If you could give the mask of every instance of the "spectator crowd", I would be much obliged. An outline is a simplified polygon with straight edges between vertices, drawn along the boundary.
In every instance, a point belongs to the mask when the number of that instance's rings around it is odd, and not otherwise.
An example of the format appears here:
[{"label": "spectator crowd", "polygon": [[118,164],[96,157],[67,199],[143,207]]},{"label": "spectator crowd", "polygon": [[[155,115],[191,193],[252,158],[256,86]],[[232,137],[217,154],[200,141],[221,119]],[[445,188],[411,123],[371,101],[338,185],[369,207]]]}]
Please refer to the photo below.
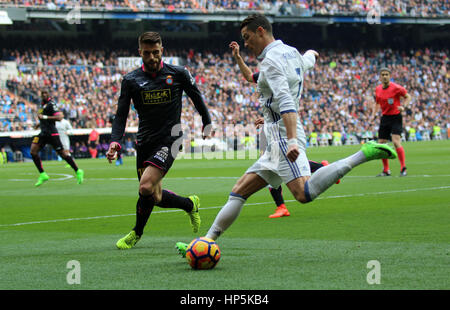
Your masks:
[{"label": "spectator crowd", "polygon": [[[449,89],[448,50],[421,49],[406,51],[398,51],[386,49],[360,51],[355,53],[327,50],[321,52],[317,65],[306,74],[300,114],[307,133],[314,133],[332,142],[333,132],[339,133],[343,143],[349,136],[355,136],[359,141],[376,137],[379,119],[370,119],[374,101],[374,91],[379,82],[378,70],[382,65],[392,69],[392,80],[405,87],[413,99],[404,113],[404,124],[407,136],[411,127],[422,135],[424,131],[432,132],[435,125],[446,131],[449,126],[448,109]],[[37,106],[39,90],[42,86],[52,87],[54,99],[74,128],[109,128],[115,113],[122,76],[127,72],[119,70],[116,58],[124,54],[124,50],[108,53],[99,51],[49,50],[30,49],[22,52],[11,50],[10,55],[18,64],[19,74],[7,82],[8,90],[0,90],[0,132],[34,129],[37,123]],[[261,114],[256,85],[246,82],[240,73],[237,65],[229,52],[218,55],[208,51],[179,50],[166,52],[170,55],[177,55],[186,61],[185,65],[193,75],[209,108],[218,137],[226,136],[226,128],[235,128],[238,138],[256,134],[253,123]],[[186,96],[182,116],[184,131],[193,134],[201,129],[201,122]],[[128,127],[138,126],[137,114],[132,105],[128,118]],[[246,63],[257,72],[257,60],[252,56],[243,54]]]},{"label": "spectator crowd", "polygon": [[44,7],[50,10],[72,9],[77,5],[82,9],[127,10],[139,11],[150,10],[174,12],[189,10],[194,10],[202,12],[216,12],[234,10],[242,10],[259,11],[279,15],[304,15],[302,16],[347,14],[354,15],[366,15],[372,10],[376,10],[382,14],[391,16],[432,17],[450,16],[450,3],[446,0],[333,0],[127,0],[80,0],[76,1],[70,0],[0,0],[0,6]]},{"label": "spectator crowd", "polygon": [[[406,51],[396,51],[387,49],[356,51],[355,53],[327,50],[321,52],[317,65],[306,74],[300,114],[307,133],[315,135],[314,139],[325,140],[331,144],[335,135],[344,143],[351,138],[358,142],[376,137],[379,119],[370,119],[374,103],[374,91],[379,82],[378,70],[382,66],[388,66],[392,71],[393,81],[405,87],[413,99],[404,113],[404,123],[406,137],[412,130],[421,135],[428,133],[431,137],[435,127],[440,127],[445,134],[450,124],[448,116],[449,82],[450,76],[448,50],[421,49]],[[7,82],[8,90],[0,90],[0,132],[27,130],[34,129],[38,123],[37,108],[39,89],[44,86],[52,87],[54,99],[74,128],[109,128],[115,113],[122,76],[128,72],[118,68],[117,57],[126,55],[126,50],[107,53],[103,51],[51,50],[30,49],[25,51],[10,50],[8,58],[14,58],[18,65],[19,74]],[[198,85],[210,110],[217,138],[236,134],[238,140],[242,140],[245,135],[256,136],[256,130],[253,123],[261,114],[256,85],[244,81],[233,58],[229,52],[218,55],[208,51],[178,50],[165,53],[172,56],[177,55],[186,61],[185,66],[190,70]],[[201,122],[186,96],[182,116],[183,131],[196,138],[201,127]],[[135,127],[138,123],[137,114],[132,105],[128,118],[128,127]],[[246,63],[257,72],[257,60],[252,56],[243,54]],[[87,146],[79,145],[81,150]],[[99,154],[105,151],[99,148]]]}]

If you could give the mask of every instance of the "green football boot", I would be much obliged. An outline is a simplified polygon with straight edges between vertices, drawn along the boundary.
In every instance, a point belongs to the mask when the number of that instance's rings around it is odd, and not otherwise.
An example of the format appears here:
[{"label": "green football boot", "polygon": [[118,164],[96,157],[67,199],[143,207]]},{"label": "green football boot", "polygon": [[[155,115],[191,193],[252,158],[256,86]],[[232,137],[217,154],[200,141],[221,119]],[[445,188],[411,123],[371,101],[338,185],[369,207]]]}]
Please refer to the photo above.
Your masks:
[{"label": "green football boot", "polygon": [[176,248],[179,254],[184,258],[186,257],[186,252],[188,245],[187,243],[179,242],[176,243]]},{"label": "green football boot", "polygon": [[199,228],[201,224],[201,219],[199,214],[200,200],[198,196],[194,195],[188,197],[193,203],[193,210],[187,213],[189,215],[192,228],[192,230],[194,233],[198,232]]},{"label": "green football boot", "polygon": [[395,150],[386,144],[382,144],[376,143],[372,141],[370,141],[366,143],[361,147],[361,150],[367,159],[367,161],[379,159],[395,159],[397,158],[397,154]]},{"label": "green football boot", "polygon": [[133,247],[140,239],[140,236],[137,236],[135,231],[133,229],[132,231],[122,238],[117,241],[116,245],[118,249],[129,249]]},{"label": "green football boot", "polygon": [[78,169],[76,172],[77,183],[80,184],[82,184],[84,179],[84,171],[82,169]]},{"label": "green football boot", "polygon": [[41,185],[45,182],[49,180],[49,176],[48,175],[46,172],[41,172],[37,182],[35,184],[36,188],[37,187]]}]

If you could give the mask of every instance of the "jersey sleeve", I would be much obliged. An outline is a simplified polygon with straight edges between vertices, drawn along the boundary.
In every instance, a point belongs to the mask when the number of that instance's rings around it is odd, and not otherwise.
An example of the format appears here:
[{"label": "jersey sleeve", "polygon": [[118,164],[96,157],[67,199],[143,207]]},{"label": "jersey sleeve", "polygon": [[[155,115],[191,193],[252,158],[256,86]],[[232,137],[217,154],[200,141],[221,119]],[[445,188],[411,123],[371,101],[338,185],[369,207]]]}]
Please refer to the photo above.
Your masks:
[{"label": "jersey sleeve", "polygon": [[290,112],[296,112],[296,106],[290,93],[289,85],[285,74],[282,69],[280,65],[276,64],[273,60],[269,59],[265,59],[265,61],[260,65],[264,68],[266,80],[272,92],[274,98],[279,104],[280,113],[282,114]]},{"label": "jersey sleeve", "polygon": [[57,114],[60,113],[61,113],[58,108],[57,104],[54,102],[53,101],[49,102],[49,104],[48,115],[52,116]]},{"label": "jersey sleeve", "polygon": [[316,59],[312,51],[307,51],[306,53],[302,55],[303,65],[303,72],[305,72],[313,68],[316,62]]},{"label": "jersey sleeve", "polygon": [[121,92],[118,100],[118,104],[116,114],[113,122],[111,136],[111,142],[119,142],[122,138],[124,134],[128,115],[131,101],[131,91],[128,80],[124,78],[121,84]]},{"label": "jersey sleeve", "polygon": [[253,72],[252,78],[254,83],[257,83],[259,76],[260,73],[258,72],[254,73]]},{"label": "jersey sleeve", "polygon": [[202,95],[195,82],[195,80],[190,73],[185,67],[181,73],[181,77],[182,81],[183,89],[191,100],[192,100],[195,107],[198,112],[201,116],[203,125],[204,126],[211,124],[211,118],[208,110],[204,102]]},{"label": "jersey sleeve", "polygon": [[407,93],[406,89],[402,86],[399,85],[397,89],[397,95],[402,96],[400,97],[404,97]]}]

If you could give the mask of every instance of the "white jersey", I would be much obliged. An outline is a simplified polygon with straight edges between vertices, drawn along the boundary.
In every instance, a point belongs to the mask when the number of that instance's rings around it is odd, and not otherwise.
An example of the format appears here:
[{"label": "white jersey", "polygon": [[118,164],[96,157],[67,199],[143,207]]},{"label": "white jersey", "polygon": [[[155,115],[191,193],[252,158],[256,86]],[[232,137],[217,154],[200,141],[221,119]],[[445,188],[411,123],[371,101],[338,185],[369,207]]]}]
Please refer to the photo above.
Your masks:
[{"label": "white jersey", "polygon": [[69,131],[73,129],[69,121],[65,119],[63,119],[60,121],[55,122],[55,125],[58,131],[62,145],[65,150],[70,150],[70,140],[68,136]]},{"label": "white jersey", "polygon": [[[313,53],[309,52],[302,56],[296,48],[286,45],[280,40],[276,40],[268,45],[258,57],[261,61],[260,66],[260,73],[258,79],[258,91],[260,94],[259,100],[263,110],[265,124],[264,128],[268,144],[277,143],[281,140],[287,140],[286,128],[281,117],[282,113],[293,112],[298,113],[300,100],[303,88],[303,77],[305,72],[313,67],[315,63],[315,57]],[[297,138],[300,149],[304,151],[306,147],[306,138],[300,118],[297,118]]]},{"label": "white jersey", "polygon": [[264,120],[264,131],[267,141],[267,147],[263,155],[248,169],[246,173],[256,173],[275,189],[283,183],[287,184],[297,178],[311,175],[310,169],[306,153],[306,137],[299,117],[297,117],[297,143],[301,152],[294,163],[287,158],[287,149],[288,151],[286,128],[282,119],[281,114],[291,112],[298,113],[300,99],[303,88],[303,80],[304,72],[312,68],[315,63],[315,55],[309,51],[302,56],[295,48],[288,46],[277,40],[268,45],[258,58],[261,59],[258,81],[259,100],[263,108]]}]

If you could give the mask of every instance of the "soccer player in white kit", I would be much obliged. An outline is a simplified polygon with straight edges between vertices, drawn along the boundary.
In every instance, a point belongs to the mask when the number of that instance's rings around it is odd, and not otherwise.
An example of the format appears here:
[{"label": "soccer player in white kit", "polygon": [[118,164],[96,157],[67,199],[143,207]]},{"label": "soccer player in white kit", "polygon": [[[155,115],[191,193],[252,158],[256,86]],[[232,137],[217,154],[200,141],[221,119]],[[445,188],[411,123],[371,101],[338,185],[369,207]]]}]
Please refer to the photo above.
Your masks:
[{"label": "soccer player in white kit", "polygon": [[63,146],[64,150],[70,152],[70,140],[68,134],[73,128],[69,121],[67,119],[63,119],[60,121],[55,122],[55,125],[59,134],[60,139]]},{"label": "soccer player in white kit", "polygon": [[[397,158],[396,151],[387,145],[370,142],[363,145],[361,150],[350,156],[319,169],[311,176],[308,159],[305,153],[306,147],[306,137],[297,113],[303,86],[303,76],[305,71],[313,68],[318,55],[317,51],[309,50],[303,56],[294,48],[274,39],[270,22],[262,14],[254,14],[246,18],[241,24],[241,34],[244,40],[244,45],[257,55],[260,62],[260,74],[258,80],[259,101],[263,107],[264,121],[264,128],[267,139],[267,150],[246,172],[237,182],[234,186],[227,202],[219,212],[205,237],[210,239],[215,240],[231,225],[238,216],[246,200],[254,193],[264,188],[269,184],[276,189],[284,182],[298,202],[307,203],[313,200],[358,165],[371,160],[383,158]],[[176,245],[180,254],[184,257],[187,244],[178,241]]]}]

